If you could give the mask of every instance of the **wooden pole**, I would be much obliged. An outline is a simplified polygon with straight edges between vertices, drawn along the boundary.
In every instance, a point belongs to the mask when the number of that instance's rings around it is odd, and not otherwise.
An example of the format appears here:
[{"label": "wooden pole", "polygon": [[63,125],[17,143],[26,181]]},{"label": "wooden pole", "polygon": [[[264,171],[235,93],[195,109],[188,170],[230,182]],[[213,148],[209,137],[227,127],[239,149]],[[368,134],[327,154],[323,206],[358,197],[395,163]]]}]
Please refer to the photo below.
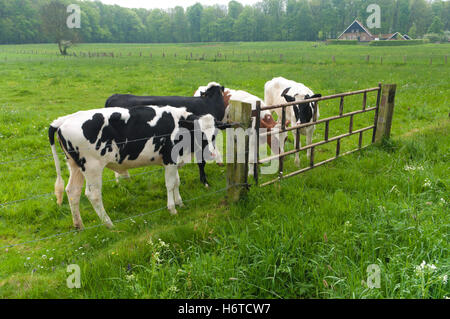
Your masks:
[{"label": "wooden pole", "polygon": [[[245,134],[245,147],[244,149],[237,143],[238,139],[234,133],[231,137],[227,134],[227,150],[231,150],[230,142],[233,146],[234,152],[233,160],[230,164],[227,160],[227,176],[228,198],[228,202],[236,202],[246,195],[248,188],[247,181],[248,183],[249,136],[248,134]],[[242,128],[245,133],[247,133],[247,129],[251,126],[251,115],[252,111],[251,104],[237,101],[230,100],[230,112],[229,114],[231,122],[240,123],[240,128]],[[244,163],[238,163],[238,158],[243,156],[244,154],[245,158]],[[239,156],[237,154],[242,152],[245,152]]]},{"label": "wooden pole", "polygon": [[388,84],[382,86],[381,98],[377,118],[377,122],[375,136],[375,142],[380,142],[384,138],[389,138],[391,130],[394,109],[395,101],[396,88],[396,84]]}]

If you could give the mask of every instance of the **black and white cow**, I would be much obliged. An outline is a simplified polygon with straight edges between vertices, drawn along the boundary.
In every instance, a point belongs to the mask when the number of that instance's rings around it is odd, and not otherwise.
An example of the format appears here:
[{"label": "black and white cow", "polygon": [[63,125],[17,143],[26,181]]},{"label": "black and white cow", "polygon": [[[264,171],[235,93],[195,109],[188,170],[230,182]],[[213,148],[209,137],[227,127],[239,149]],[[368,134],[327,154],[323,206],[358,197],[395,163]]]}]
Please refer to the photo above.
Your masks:
[{"label": "black and white cow", "polygon": [[[224,94],[224,87],[217,83],[211,81],[208,85],[202,97],[165,96],[138,96],[127,94],[115,94],[108,98],[105,104],[105,108],[114,107],[118,107],[131,108],[135,106],[146,105],[151,105],[162,106],[169,105],[173,107],[182,107],[195,115],[200,116],[208,114],[212,115],[217,121],[222,121],[224,120],[226,108],[228,104],[227,98]],[[206,177],[204,168],[206,164],[205,158],[198,162],[200,177],[201,182],[207,187],[209,187]],[[124,172],[124,176],[128,176],[128,172]]]},{"label": "black and white cow", "polygon": [[[165,182],[167,190],[167,206],[171,214],[176,214],[175,205],[183,205],[179,190],[180,182],[177,167],[190,160],[190,156],[193,151],[203,150],[203,142],[206,135],[207,149],[214,158],[216,151],[213,142],[216,126],[223,125],[215,121],[214,117],[209,114],[201,116],[194,115],[183,108],[151,106],[139,106],[129,109],[116,107],[82,111],[56,119],[49,127],[49,138],[55,163],[57,175],[55,186],[55,193],[58,205],[62,203],[64,188],[54,137],[56,132],[62,148],[65,154],[70,172],[69,182],[66,189],[73,218],[74,226],[81,229],[83,225],[79,210],[79,202],[84,180],[86,178],[86,189],[85,193],[102,221],[107,227],[114,227],[104,208],[102,200],[102,170],[107,167],[120,174],[131,168],[153,165],[163,165],[165,169]],[[189,144],[191,149],[183,148],[179,149],[180,143]]]},{"label": "black and white cow", "polygon": [[[315,94],[307,87],[304,84],[289,80],[282,77],[279,77],[265,83],[265,101],[266,105],[273,105],[284,104],[287,102],[299,101],[299,103],[286,108],[286,120],[292,124],[290,125],[298,125],[312,122],[314,117],[314,108],[312,103],[301,103],[302,100],[313,98],[321,97],[321,94]],[[306,141],[308,145],[312,143],[313,134],[315,129],[315,125],[300,129],[301,134],[306,135]],[[295,165],[300,166],[299,153],[295,153]],[[277,113],[278,119],[281,119],[282,109],[279,108],[274,111]],[[319,109],[317,106],[317,120],[319,117]],[[294,138],[294,145],[296,142],[296,134],[293,134]],[[307,151],[307,156],[310,157],[310,148]],[[283,147],[281,152],[284,152]]]}]

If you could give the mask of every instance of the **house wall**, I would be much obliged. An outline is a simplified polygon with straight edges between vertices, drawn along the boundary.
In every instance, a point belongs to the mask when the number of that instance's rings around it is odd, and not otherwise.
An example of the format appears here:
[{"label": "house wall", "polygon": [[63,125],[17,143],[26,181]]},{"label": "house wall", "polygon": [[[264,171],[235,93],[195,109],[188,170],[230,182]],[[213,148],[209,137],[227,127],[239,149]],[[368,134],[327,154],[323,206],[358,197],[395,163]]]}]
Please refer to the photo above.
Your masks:
[{"label": "house wall", "polygon": [[358,40],[363,42],[372,41],[372,39],[367,33],[359,32],[356,32],[352,33],[345,33],[338,39],[341,40]]}]

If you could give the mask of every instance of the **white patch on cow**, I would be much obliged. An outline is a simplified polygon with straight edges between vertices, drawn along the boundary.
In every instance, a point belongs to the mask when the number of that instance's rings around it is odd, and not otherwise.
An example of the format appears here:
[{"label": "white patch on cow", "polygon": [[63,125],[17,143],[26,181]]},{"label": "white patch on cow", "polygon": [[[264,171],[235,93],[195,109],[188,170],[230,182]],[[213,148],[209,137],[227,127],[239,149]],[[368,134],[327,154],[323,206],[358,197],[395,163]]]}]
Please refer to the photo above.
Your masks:
[{"label": "white patch on cow", "polygon": [[[285,89],[290,88],[287,94],[294,97],[297,102],[303,100],[306,95],[314,96],[314,93],[307,87],[304,84],[289,80],[282,77],[278,77],[266,82],[264,89],[265,94],[264,98],[266,105],[271,105],[286,104],[287,102],[285,98],[281,96],[282,93]],[[300,131],[301,134],[306,135],[307,145],[311,144],[315,126],[311,126],[306,128],[302,128]],[[293,106],[286,107],[286,120],[290,121],[291,125],[298,124],[294,113]],[[283,109],[279,108],[275,110],[279,119],[281,119]],[[295,153],[295,163],[298,167],[300,165],[299,154]],[[308,148],[307,153],[308,157],[310,157],[311,150]],[[319,110],[317,106],[317,119],[320,117]],[[296,134],[293,134],[294,138],[294,146],[296,142]],[[284,152],[284,145],[280,145],[282,146],[281,152]],[[312,122],[313,118],[309,121]]]}]

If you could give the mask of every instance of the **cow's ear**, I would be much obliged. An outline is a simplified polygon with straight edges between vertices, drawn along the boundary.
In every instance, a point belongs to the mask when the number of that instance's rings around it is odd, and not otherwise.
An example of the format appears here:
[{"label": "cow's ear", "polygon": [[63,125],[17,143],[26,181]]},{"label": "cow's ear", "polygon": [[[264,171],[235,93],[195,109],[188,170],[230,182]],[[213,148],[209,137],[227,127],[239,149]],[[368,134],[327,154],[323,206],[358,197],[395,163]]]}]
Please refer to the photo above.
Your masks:
[{"label": "cow's ear", "polygon": [[284,97],[287,102],[291,102],[295,101],[295,98],[289,95],[287,95],[287,92],[291,89],[289,88],[285,89],[282,93],[281,96]]},{"label": "cow's ear", "polygon": [[290,86],[289,88],[286,88],[281,94],[282,98],[283,96],[284,98],[290,89]]},{"label": "cow's ear", "polygon": [[320,94],[313,94],[315,95],[311,96],[311,98],[319,98],[323,96]]}]

